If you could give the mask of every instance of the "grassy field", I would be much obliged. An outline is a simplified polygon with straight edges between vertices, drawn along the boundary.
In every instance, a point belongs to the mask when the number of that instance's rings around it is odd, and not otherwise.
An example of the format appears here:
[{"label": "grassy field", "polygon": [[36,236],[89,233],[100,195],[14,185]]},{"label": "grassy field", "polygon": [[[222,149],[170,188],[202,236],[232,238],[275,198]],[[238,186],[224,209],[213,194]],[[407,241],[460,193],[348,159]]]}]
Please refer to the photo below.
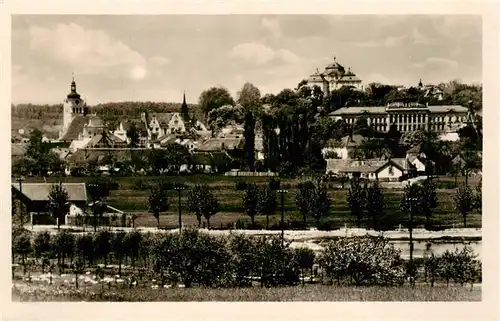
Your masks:
[{"label": "grassy field", "polygon": [[[194,175],[192,176],[169,176],[160,178],[172,183],[181,182],[192,185],[204,183],[208,184],[220,203],[220,212],[211,219],[211,227],[216,228],[226,228],[233,225],[239,218],[249,221],[249,217],[245,215],[242,205],[243,191],[236,190],[235,185],[236,181],[243,180],[261,185],[267,184],[268,178],[262,177],[238,178],[215,175]],[[147,210],[147,199],[148,191],[137,189],[137,181],[142,180],[150,183],[160,179],[153,177],[123,177],[116,178],[119,182],[119,189],[112,191],[107,199],[108,204],[121,210],[137,214],[136,226],[156,226],[156,221]],[[449,177],[441,177],[438,182],[438,187],[447,187],[438,189],[438,206],[431,219],[432,225],[437,228],[463,227],[462,217],[455,211],[453,204],[453,196],[456,190],[448,186],[453,185],[454,179]],[[330,212],[327,217],[322,218],[322,222],[328,222],[332,228],[340,228],[346,226],[356,226],[356,219],[350,214],[346,198],[348,188],[342,189],[335,183],[330,183],[330,194],[332,201]],[[408,218],[401,216],[399,205],[402,193],[402,189],[383,189],[386,205],[386,214],[380,221],[397,222],[386,228],[394,228]],[[295,200],[296,185],[301,181],[294,179],[282,179],[282,184],[289,186],[289,193],[285,195],[285,218],[291,220],[301,221],[303,217],[296,211]],[[161,226],[167,228],[176,228],[178,224],[178,200],[176,191],[169,191],[170,209],[161,215],[160,222]],[[196,217],[188,212],[182,205],[183,223],[186,227],[197,225]],[[481,216],[474,212],[469,215],[467,221],[467,227],[481,228]],[[270,225],[279,223],[280,217],[279,205],[276,214],[270,218]],[[62,179],[66,182],[84,182],[86,178],[69,177]],[[256,222],[265,225],[265,216],[256,216]],[[423,227],[424,217],[416,217],[416,224]],[[180,203],[185,204],[188,191],[183,191]],[[478,179],[471,178],[468,183],[474,187]],[[370,226],[372,220],[366,219],[362,222],[364,226]],[[25,182],[44,181],[38,178],[30,178]],[[312,218],[308,218],[308,224],[312,226],[314,222]],[[48,182],[55,182],[57,178],[49,178]],[[463,182],[463,178],[459,178],[459,183]]]},{"label": "grassy field", "polygon": [[163,288],[155,289],[140,287],[130,289],[126,287],[114,291],[105,290],[99,293],[82,290],[77,293],[70,293],[56,290],[50,291],[38,292],[25,288],[12,289],[12,301],[18,301],[96,301],[131,301],[135,302],[168,301],[481,301],[481,287],[467,287],[438,285],[434,287],[424,285],[393,287],[342,287],[323,285],[307,285],[290,287],[262,288],[258,287],[244,288],[210,289],[206,288]]}]

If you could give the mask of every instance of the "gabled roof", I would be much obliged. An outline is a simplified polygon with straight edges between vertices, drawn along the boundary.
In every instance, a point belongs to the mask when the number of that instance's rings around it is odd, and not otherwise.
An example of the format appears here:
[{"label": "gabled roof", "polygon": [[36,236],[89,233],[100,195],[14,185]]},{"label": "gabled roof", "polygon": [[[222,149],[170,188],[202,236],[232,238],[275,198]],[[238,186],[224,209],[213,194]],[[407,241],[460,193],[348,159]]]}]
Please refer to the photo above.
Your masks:
[{"label": "gabled roof", "polygon": [[243,149],[243,138],[210,138],[201,144],[197,149],[199,151],[211,152],[224,150],[239,149]]},{"label": "gabled roof", "polygon": [[168,124],[172,118],[175,113],[155,113],[151,114],[149,119],[148,120],[148,124],[155,118],[156,118],[162,128],[168,126]]},{"label": "gabled roof", "polygon": [[61,140],[64,141],[70,141],[78,139],[79,134],[83,132],[83,128],[87,125],[92,118],[95,122],[100,118],[94,115],[76,115],[72,121],[68,129],[64,135]]},{"label": "gabled roof", "polygon": [[[49,194],[51,189],[54,184],[48,183],[22,183],[22,194],[32,201],[49,201]],[[69,201],[87,201],[87,195],[85,185],[85,183],[62,183],[63,188],[67,191],[68,195]],[[19,192],[19,183],[12,183],[12,188]]]}]

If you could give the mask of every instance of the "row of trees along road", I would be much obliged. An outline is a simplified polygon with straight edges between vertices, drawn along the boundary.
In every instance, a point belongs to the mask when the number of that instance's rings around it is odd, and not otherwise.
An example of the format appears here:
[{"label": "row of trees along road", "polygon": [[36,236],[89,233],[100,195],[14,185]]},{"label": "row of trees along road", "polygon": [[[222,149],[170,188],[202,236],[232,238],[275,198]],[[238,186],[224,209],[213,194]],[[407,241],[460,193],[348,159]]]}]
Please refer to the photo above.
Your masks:
[{"label": "row of trees along road", "polygon": [[[352,178],[346,198],[351,214],[356,218],[357,226],[361,227],[362,220],[366,217],[372,222],[371,227],[379,231],[385,214],[385,202],[382,190],[377,182],[370,183]],[[409,224],[405,216],[411,211],[423,215],[426,229],[432,228],[430,219],[438,204],[436,189],[431,178],[422,182],[406,186],[401,198],[400,207],[403,216],[398,218],[400,223]],[[307,181],[299,184],[295,197],[296,206],[303,219],[303,228],[307,229],[307,217],[313,217],[319,228],[321,218],[328,216],[331,205],[331,200],[325,184]],[[276,192],[280,182],[271,180],[268,186],[258,186],[252,183],[243,185],[242,203],[245,213],[251,218],[251,227],[255,228],[255,216],[259,214],[266,216],[266,229],[269,229],[269,216],[274,214],[277,209]],[[217,214],[220,208],[219,202],[208,185],[196,185],[188,190],[188,194],[186,208],[196,215],[200,227],[202,218],[206,219],[208,227],[210,228],[210,218]],[[456,191],[454,198],[454,205],[458,214],[462,216],[465,228],[467,215],[475,210],[481,213],[482,203],[481,184],[479,184],[474,193],[468,185],[462,185]],[[167,194],[168,187],[161,185],[151,187],[148,200],[149,210],[156,219],[160,228],[160,213],[168,210],[169,202]],[[391,219],[387,224],[393,224],[395,220]]]}]

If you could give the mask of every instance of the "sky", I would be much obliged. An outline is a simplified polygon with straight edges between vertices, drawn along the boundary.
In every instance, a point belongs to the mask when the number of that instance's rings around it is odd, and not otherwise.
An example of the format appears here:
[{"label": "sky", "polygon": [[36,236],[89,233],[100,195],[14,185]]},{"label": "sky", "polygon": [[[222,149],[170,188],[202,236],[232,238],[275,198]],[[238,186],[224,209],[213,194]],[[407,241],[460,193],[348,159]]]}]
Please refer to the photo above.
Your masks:
[{"label": "sky", "polygon": [[213,86],[224,86],[234,96],[246,81],[251,82],[260,89],[262,94],[276,93],[285,88],[292,88],[318,69],[322,71],[336,56],[336,61],[356,74],[366,84],[376,81],[387,84],[416,85],[421,78],[423,83],[439,83],[456,79],[466,83],[482,83],[482,22],[480,16],[466,15],[223,15],[135,15],[13,15],[12,20],[12,103],[60,104],[69,92],[73,72],[77,86],[77,90],[90,105],[113,101],[154,101],[181,102],[184,91],[188,103],[196,103],[201,92]]}]

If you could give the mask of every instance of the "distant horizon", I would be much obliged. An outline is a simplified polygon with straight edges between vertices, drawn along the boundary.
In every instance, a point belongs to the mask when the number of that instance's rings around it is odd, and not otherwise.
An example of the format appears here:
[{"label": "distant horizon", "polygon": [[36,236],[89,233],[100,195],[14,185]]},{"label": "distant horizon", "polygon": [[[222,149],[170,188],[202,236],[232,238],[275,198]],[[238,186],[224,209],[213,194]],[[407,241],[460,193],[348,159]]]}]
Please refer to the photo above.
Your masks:
[{"label": "distant horizon", "polygon": [[336,57],[337,62],[352,70],[363,82],[364,86],[374,82],[390,85],[416,86],[421,78],[424,84],[435,84],[457,80],[465,84],[482,85],[482,18],[477,15],[242,15],[215,16],[211,15],[133,16],[107,15],[12,15],[12,101],[14,105],[31,103],[53,105],[61,103],[69,91],[73,71],[78,91],[90,106],[110,102],[142,101],[175,103],[182,102],[183,91],[189,104],[196,104],[202,91],[214,86],[226,87],[234,98],[245,82],[250,82],[261,90],[262,95],[269,93],[276,94],[287,87],[291,89],[318,69],[322,71]]}]

